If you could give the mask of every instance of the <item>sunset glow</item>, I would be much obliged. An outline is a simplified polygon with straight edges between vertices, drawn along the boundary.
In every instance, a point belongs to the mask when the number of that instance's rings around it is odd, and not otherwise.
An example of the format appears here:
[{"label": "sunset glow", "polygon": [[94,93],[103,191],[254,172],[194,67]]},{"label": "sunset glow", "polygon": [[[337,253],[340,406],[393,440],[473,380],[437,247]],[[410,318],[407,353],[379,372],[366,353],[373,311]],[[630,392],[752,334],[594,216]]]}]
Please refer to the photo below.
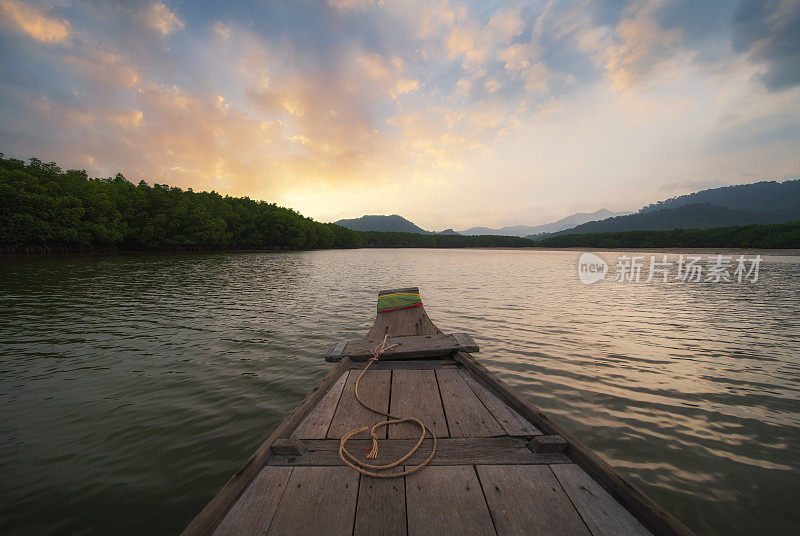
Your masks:
[{"label": "sunset glow", "polygon": [[798,66],[800,1],[763,2],[472,2],[392,1],[266,2],[254,5],[231,2],[29,2],[0,0],[0,151],[17,158],[42,157],[104,177],[120,171],[128,178],[275,201],[321,221],[372,214],[401,214],[427,229],[545,223],[578,211],[634,210],[649,202],[712,186],[800,176],[800,70]]}]

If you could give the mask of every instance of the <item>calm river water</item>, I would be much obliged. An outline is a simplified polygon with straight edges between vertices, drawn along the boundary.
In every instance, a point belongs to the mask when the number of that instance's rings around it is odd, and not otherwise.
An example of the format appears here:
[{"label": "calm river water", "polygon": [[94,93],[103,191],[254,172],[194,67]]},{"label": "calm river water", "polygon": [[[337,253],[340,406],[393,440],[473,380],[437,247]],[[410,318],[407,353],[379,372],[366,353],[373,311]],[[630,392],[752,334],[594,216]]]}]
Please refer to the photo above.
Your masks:
[{"label": "calm river water", "polygon": [[[580,283],[576,272],[577,252],[513,250],[352,250],[316,252],[0,259],[0,533],[26,535],[73,534],[175,534],[183,528],[329,368],[321,357],[330,343],[364,334],[374,319],[376,290],[418,284],[430,318],[444,331],[470,331],[483,350],[476,356],[510,385],[569,428],[699,534],[796,534],[800,515],[800,256],[764,255],[758,283]],[[620,252],[597,253],[613,264]]]}]

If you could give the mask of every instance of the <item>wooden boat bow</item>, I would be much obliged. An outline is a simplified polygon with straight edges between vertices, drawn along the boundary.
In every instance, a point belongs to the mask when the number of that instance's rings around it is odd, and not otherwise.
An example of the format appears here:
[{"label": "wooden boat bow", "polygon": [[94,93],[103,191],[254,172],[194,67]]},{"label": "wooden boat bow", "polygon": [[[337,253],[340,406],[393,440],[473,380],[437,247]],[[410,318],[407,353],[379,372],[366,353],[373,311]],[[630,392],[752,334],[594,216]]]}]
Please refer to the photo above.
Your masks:
[{"label": "wooden boat bow", "polygon": [[[632,534],[691,535],[685,526],[617,472],[575,436],[507,386],[471,355],[478,347],[467,334],[443,334],[428,317],[421,303],[378,313],[371,329],[364,338],[332,344],[325,357],[336,364],[298,407],[294,409],[182,533],[187,536],[237,534],[400,534],[569,534],[602,535]],[[430,465],[412,474],[395,479],[378,479],[363,475],[343,464],[338,451],[341,436],[354,428],[383,420],[359,405],[353,395],[354,383],[375,348],[385,338],[397,347],[383,353],[365,374],[360,393],[382,411],[418,417],[438,435],[438,449]],[[380,454],[394,460],[419,439],[419,429],[407,423],[390,424],[378,441]],[[412,303],[416,287],[383,291],[378,295],[401,294],[397,304]],[[350,440],[354,452],[370,443],[366,438]],[[424,459],[425,453],[416,453],[404,463],[415,465]]]}]

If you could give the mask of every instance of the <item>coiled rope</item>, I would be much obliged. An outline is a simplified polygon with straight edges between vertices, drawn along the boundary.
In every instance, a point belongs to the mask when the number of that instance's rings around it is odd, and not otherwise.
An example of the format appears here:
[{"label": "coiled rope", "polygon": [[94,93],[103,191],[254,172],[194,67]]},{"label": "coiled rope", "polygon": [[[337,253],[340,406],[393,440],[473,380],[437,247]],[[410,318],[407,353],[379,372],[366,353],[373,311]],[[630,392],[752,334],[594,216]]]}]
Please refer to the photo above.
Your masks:
[{"label": "coiled rope", "polygon": [[[367,363],[355,383],[355,397],[362,406],[373,412],[389,418],[372,426],[364,426],[353,430],[344,435],[340,441],[339,453],[342,460],[348,465],[365,475],[380,478],[393,478],[407,475],[415,472],[427,465],[434,457],[437,446],[437,439],[434,433],[419,419],[411,417],[400,417],[376,409],[370,406],[361,399],[358,391],[359,383],[371,365],[379,360],[379,356],[384,352],[398,345],[387,345],[388,333],[384,338],[383,342],[372,351],[373,356]],[[371,464],[358,459],[349,452],[346,447],[346,442],[355,435],[369,429],[372,441],[372,447],[367,455],[367,459],[375,459],[378,455],[378,443],[375,431],[380,427],[403,422],[414,422],[419,426],[422,432],[418,441],[406,454],[394,462],[383,465]],[[380,473],[374,471],[386,471],[400,465],[409,458],[417,451],[424,441],[426,432],[433,438],[433,446],[430,455],[418,465],[400,472]]]}]

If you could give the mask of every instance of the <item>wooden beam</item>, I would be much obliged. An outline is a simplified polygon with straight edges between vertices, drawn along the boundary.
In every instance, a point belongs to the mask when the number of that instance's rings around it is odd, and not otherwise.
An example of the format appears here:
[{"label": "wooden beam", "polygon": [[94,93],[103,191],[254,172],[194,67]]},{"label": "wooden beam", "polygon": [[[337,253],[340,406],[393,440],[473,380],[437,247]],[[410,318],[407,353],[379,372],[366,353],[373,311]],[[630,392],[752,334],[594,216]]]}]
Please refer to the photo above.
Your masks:
[{"label": "wooden beam", "polygon": [[271,447],[278,438],[287,438],[295,428],[317,404],[343,373],[347,371],[352,363],[349,359],[344,359],[331,369],[328,373],[305,398],[270,435],[255,452],[183,531],[181,536],[206,536],[211,535],[219,523],[273,455]]},{"label": "wooden beam", "polygon": [[382,290],[378,292],[378,296],[395,293],[419,293],[419,287],[406,287],[408,288],[390,289],[386,290]]},{"label": "wooden beam", "polygon": [[453,333],[452,335],[460,347],[460,351],[464,352],[473,353],[479,351],[479,347],[470,335],[466,333],[462,333]]},{"label": "wooden beam", "polygon": [[[380,360],[415,359],[448,356],[457,350],[474,352],[478,351],[478,347],[469,335],[462,333],[457,334],[434,334],[392,337],[387,339],[386,344],[389,348],[381,353]],[[353,361],[365,361],[372,358],[376,349],[382,342],[378,342],[368,339],[354,339],[344,342],[340,342],[333,346],[325,356],[326,361],[335,362],[349,356]]]},{"label": "wooden beam", "polygon": [[343,357],[343,352],[348,341],[339,341],[331,346],[329,350],[325,356],[325,360],[329,362],[336,362],[340,361]]},{"label": "wooden beam", "polygon": [[[445,368],[459,368],[459,366],[454,360],[450,359],[442,360],[429,359],[425,360],[410,360],[378,361],[370,366],[370,370],[419,370]],[[363,362],[358,363],[354,362],[351,366],[351,370],[361,370],[365,366]]]},{"label": "wooden beam", "polygon": [[[521,464],[549,464],[572,463],[568,457],[561,453],[532,453],[527,447],[523,439],[505,436],[490,438],[443,438],[437,440],[437,451],[430,465],[466,465],[481,464],[485,465],[498,464],[510,465]],[[339,455],[339,440],[303,440],[304,450],[301,455],[275,455],[269,460],[269,465],[294,466],[334,466],[345,465]],[[365,460],[371,463],[381,464],[385,460],[396,459],[407,453],[416,442],[416,439],[378,439],[379,455],[378,460]],[[355,439],[348,442],[347,446],[349,451],[361,459],[365,459],[363,453],[367,451],[371,445],[371,440],[363,439]],[[432,439],[426,439],[420,449],[404,463],[415,466],[429,456],[432,445]]]},{"label": "wooden beam", "polygon": [[518,394],[473,357],[467,353],[459,352],[455,356],[456,360],[472,373],[473,377],[488,388],[515,410],[530,421],[546,434],[562,436],[568,443],[566,455],[570,458],[597,482],[650,530],[660,536],[689,536],[694,535],[684,524],[646,495],[637,487],[618,473],[592,450],[582,443],[577,437]]},{"label": "wooden beam", "polygon": [[535,453],[548,453],[564,452],[568,445],[565,439],[559,435],[542,435],[534,438],[526,444],[531,451]]},{"label": "wooden beam", "polygon": [[302,441],[295,439],[276,439],[272,446],[272,450],[273,454],[284,455],[298,455],[302,454],[304,447]]}]

